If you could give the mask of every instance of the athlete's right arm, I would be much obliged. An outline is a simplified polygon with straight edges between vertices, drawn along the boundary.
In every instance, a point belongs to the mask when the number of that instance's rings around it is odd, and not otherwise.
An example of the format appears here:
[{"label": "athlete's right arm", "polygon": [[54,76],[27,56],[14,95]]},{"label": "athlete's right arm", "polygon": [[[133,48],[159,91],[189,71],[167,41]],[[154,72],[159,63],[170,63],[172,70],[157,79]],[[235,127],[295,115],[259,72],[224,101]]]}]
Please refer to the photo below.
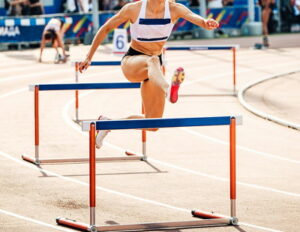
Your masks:
[{"label": "athlete's right arm", "polygon": [[103,41],[107,35],[111,30],[116,28],[123,23],[127,22],[130,18],[132,14],[133,8],[132,9],[132,4],[127,4],[115,15],[111,18],[102,26],[100,28],[96,34],[94,38],[86,58],[85,61],[81,62],[79,66],[79,71],[81,72],[86,69],[87,69],[91,61],[94,54],[98,47]]}]

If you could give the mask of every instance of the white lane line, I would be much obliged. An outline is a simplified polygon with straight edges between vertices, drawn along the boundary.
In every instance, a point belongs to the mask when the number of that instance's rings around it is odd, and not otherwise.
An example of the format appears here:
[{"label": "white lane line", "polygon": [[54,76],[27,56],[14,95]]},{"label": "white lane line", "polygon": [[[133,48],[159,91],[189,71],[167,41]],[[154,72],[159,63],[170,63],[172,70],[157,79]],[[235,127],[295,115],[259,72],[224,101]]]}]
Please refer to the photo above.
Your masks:
[{"label": "white lane line", "polygon": [[[152,158],[148,158],[148,160],[164,166],[172,168],[178,170],[188,173],[208,178],[225,182],[229,182],[229,180],[228,178],[220,177],[197,171],[192,170],[190,169],[184,168],[165,162],[160,161]],[[251,184],[243,182],[237,181],[237,184],[240,185],[248,187],[257,189],[262,190],[268,191],[285,195],[295,197],[300,197],[300,194],[291,192],[284,191],[268,187],[258,185],[254,184]]]},{"label": "white lane line", "polygon": [[22,92],[27,90],[30,88],[26,87],[28,88],[23,88],[12,91],[1,95],[0,98],[0,99],[8,97]]},{"label": "white lane line", "polygon": [[284,232],[282,231],[273,229],[265,227],[255,225],[242,222],[239,222],[239,225],[241,225],[253,228],[262,230],[272,232]]},{"label": "white lane line", "polygon": [[1,209],[0,208],[0,213],[13,217],[26,221],[33,223],[50,228],[54,229],[58,231],[70,232],[74,232],[74,230],[70,230],[57,226],[52,225],[35,219],[24,216],[14,213]]},{"label": "white lane line", "polygon": [[[45,76],[45,70],[41,71],[43,72],[38,72],[23,74],[18,75],[4,78],[0,78],[0,83],[3,82],[7,81],[11,81],[20,79],[24,79],[34,77]],[[46,72],[47,76],[49,74],[54,74],[70,72],[70,70],[68,69],[62,69],[60,70],[55,70],[51,71],[47,70]]]},{"label": "white lane line", "polygon": [[[96,185],[96,189],[99,190],[109,193],[139,201],[150,204],[175,210],[187,213],[190,213],[191,211],[190,209],[180,208],[182,207],[177,207],[164,203],[159,202],[154,200],[150,200],[145,198],[139,197],[133,195],[120,192],[105,188]],[[0,151],[0,155],[19,164],[23,166],[25,166],[31,169],[38,170],[52,176],[59,178],[63,180],[82,185],[88,187],[90,183],[88,183],[81,181],[68,177],[66,177],[48,170],[39,168],[36,166],[20,160],[15,158],[12,156],[4,152]],[[240,224],[249,227],[250,227],[266,231],[275,232],[280,232],[280,231],[273,229],[242,222],[238,223]],[[228,217],[229,216],[219,214],[218,215],[226,217]],[[5,213],[1,211],[0,211],[0,213]],[[209,213],[211,212],[207,212],[205,213]]]},{"label": "white lane line", "polygon": [[[220,177],[208,174],[190,169],[184,168],[168,163],[154,159],[149,157],[148,159],[153,162],[184,172],[201,176],[225,182],[228,182],[229,180],[228,178]],[[237,184],[248,187],[256,189],[268,191],[294,197],[300,197],[300,194],[286,191],[280,190],[273,188],[257,185],[238,181]],[[68,113],[70,106],[74,104],[74,99],[73,99],[66,103],[66,104],[63,109],[62,113],[62,117],[67,125],[69,125],[69,126],[83,135],[88,136],[88,133],[83,132],[80,127],[76,124],[68,117]],[[108,146],[124,153],[126,150],[122,148],[107,142],[104,142],[104,145]],[[94,91],[89,91],[79,97],[81,98],[86,96],[93,92]],[[225,144],[225,142],[223,141],[219,141],[223,144]],[[186,128],[182,128],[180,129],[184,129]]]},{"label": "white lane line", "polygon": [[[267,157],[280,160],[289,162],[291,163],[300,164],[300,161],[287,158],[281,156],[275,155],[265,152],[258,151],[253,149],[249,148],[239,145],[237,145],[237,149],[238,149],[252,153]],[[193,130],[186,128],[179,128],[182,130],[186,132],[194,135],[201,138],[214,142],[228,146],[230,144],[220,139],[215,138],[205,135]]]}]

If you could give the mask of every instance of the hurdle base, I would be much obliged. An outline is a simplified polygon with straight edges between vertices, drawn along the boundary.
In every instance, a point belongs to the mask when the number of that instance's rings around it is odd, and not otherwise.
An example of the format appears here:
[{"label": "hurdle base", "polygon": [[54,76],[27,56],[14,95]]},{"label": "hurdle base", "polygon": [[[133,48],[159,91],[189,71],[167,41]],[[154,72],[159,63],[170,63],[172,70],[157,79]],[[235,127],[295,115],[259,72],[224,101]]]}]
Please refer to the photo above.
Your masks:
[{"label": "hurdle base", "polygon": [[232,225],[230,218],[206,219],[207,220],[184,221],[165,222],[151,223],[134,224],[120,225],[98,226],[90,226],[86,224],[69,219],[65,218],[57,218],[56,221],[58,225],[64,226],[78,230],[83,231],[93,231],[102,232],[107,231],[105,232],[112,231],[148,231],[168,229],[168,230],[173,229],[201,228],[204,227],[212,227],[227,226]]},{"label": "hurdle base", "polygon": [[[224,218],[224,217],[217,215],[216,215],[212,213],[203,212],[198,210],[192,210],[191,213],[193,216],[198,218],[205,219],[219,219]],[[238,219],[236,217],[233,217],[229,218],[231,225],[235,225],[234,226],[238,225]]]},{"label": "hurdle base", "polygon": [[[54,164],[65,163],[63,164],[72,163],[87,163],[89,162],[89,158],[70,158],[62,159],[64,158],[54,159],[42,159],[36,160],[36,159],[29,156],[23,155],[22,154],[22,159],[35,165],[48,164]],[[116,162],[135,161],[143,161],[144,159],[144,157],[139,155],[133,155],[135,156],[130,156],[110,157],[100,157],[96,158],[96,162]]]}]

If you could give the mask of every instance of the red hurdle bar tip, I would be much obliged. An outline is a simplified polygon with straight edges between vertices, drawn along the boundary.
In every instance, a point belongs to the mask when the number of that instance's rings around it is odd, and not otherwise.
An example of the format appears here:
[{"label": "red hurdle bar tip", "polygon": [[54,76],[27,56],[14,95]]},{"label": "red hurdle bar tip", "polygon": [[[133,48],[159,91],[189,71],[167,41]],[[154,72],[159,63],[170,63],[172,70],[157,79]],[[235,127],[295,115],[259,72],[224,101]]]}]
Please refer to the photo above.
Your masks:
[{"label": "red hurdle bar tip", "polygon": [[67,227],[75,229],[73,228],[75,228],[79,230],[86,231],[90,231],[90,225],[84,223],[78,222],[75,220],[70,219],[66,218],[62,218],[58,217],[60,218],[56,218],[56,222],[58,225],[62,225]]},{"label": "red hurdle bar tip", "polygon": [[217,215],[212,214],[214,213],[209,214],[211,213],[207,213],[196,210],[192,210],[191,213],[194,217],[196,217],[204,219],[212,219],[223,218],[225,218]]}]

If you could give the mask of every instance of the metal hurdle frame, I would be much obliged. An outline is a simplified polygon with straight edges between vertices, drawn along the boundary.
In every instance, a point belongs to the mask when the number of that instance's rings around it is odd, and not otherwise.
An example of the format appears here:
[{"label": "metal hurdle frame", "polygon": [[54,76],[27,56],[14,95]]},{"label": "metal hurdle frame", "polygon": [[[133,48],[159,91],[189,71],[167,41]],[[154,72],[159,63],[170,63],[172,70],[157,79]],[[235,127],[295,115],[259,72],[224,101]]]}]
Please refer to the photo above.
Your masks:
[{"label": "metal hurdle frame", "polygon": [[[90,63],[90,66],[119,66],[121,65],[121,61],[94,61]],[[79,91],[77,90],[75,90],[75,117],[74,121],[77,123],[79,123],[83,120],[79,120]],[[75,82],[78,83],[79,83],[79,62],[75,61],[77,62],[74,62],[75,70]]]},{"label": "metal hurdle frame", "polygon": [[[188,51],[203,50],[232,50],[233,60],[233,92],[231,93],[225,94],[221,94],[221,96],[227,95],[230,96],[236,96],[236,50],[241,46],[237,45],[192,45],[188,46],[169,46],[164,48],[163,51],[163,55],[165,56],[166,50]],[[121,65],[121,61],[95,61],[91,62],[90,66],[117,66]],[[74,121],[77,123],[83,121],[79,119],[79,93],[77,89],[75,92],[75,117]],[[78,83],[79,81],[79,63],[81,63],[77,61],[73,63],[75,67],[75,82]],[[163,59],[163,65],[162,67],[164,75],[166,71],[166,65],[165,58],[164,56]]]},{"label": "metal hurdle frame", "polygon": [[[30,91],[34,91],[34,131],[35,131],[34,135],[35,153],[34,158],[23,154],[22,157],[23,160],[31,163],[38,166],[42,164],[47,164],[70,163],[81,163],[88,162],[90,158],[69,158],[47,159],[40,159],[40,155],[39,146],[40,142],[39,127],[39,91],[51,91],[74,90],[79,90],[102,89],[129,89],[140,88],[140,83],[120,82],[118,83],[83,83],[61,84],[46,84],[30,85],[29,87]],[[142,129],[142,155],[136,155],[129,152],[124,153],[128,156],[116,157],[102,157],[96,158],[96,162],[102,162],[125,161],[147,161],[146,150],[146,131]]]},{"label": "metal hurdle frame", "polygon": [[[232,50],[233,68],[233,93],[229,93],[226,95],[233,96],[231,95],[235,96],[237,95],[236,92],[236,50],[241,46],[237,45],[192,45],[188,46],[169,46],[165,49],[167,50],[180,51],[187,51],[206,50]],[[223,93],[222,96],[224,95]]]},{"label": "metal hurdle frame", "polygon": [[[213,226],[219,226],[238,225],[238,220],[236,216],[236,125],[240,125],[242,122],[241,116],[225,116],[221,117],[181,118],[148,119],[124,120],[112,120],[96,121],[92,122],[88,121],[84,121],[82,125],[82,131],[89,131],[89,155],[90,159],[89,178],[89,193],[90,215],[90,223],[87,224],[70,219],[58,217],[56,220],[57,224],[79,230],[84,231],[100,232],[101,231],[138,231],[157,230],[168,229],[195,228]],[[136,224],[118,225],[112,225],[96,226],[96,172],[95,143],[95,137],[94,135],[96,130],[110,130],[133,129],[161,128],[176,127],[207,126],[220,126],[222,125],[229,125],[230,129],[230,199],[230,208],[231,210],[230,217],[224,217],[195,210],[191,211],[192,215],[203,219],[205,220],[181,221],[165,222]]]}]

